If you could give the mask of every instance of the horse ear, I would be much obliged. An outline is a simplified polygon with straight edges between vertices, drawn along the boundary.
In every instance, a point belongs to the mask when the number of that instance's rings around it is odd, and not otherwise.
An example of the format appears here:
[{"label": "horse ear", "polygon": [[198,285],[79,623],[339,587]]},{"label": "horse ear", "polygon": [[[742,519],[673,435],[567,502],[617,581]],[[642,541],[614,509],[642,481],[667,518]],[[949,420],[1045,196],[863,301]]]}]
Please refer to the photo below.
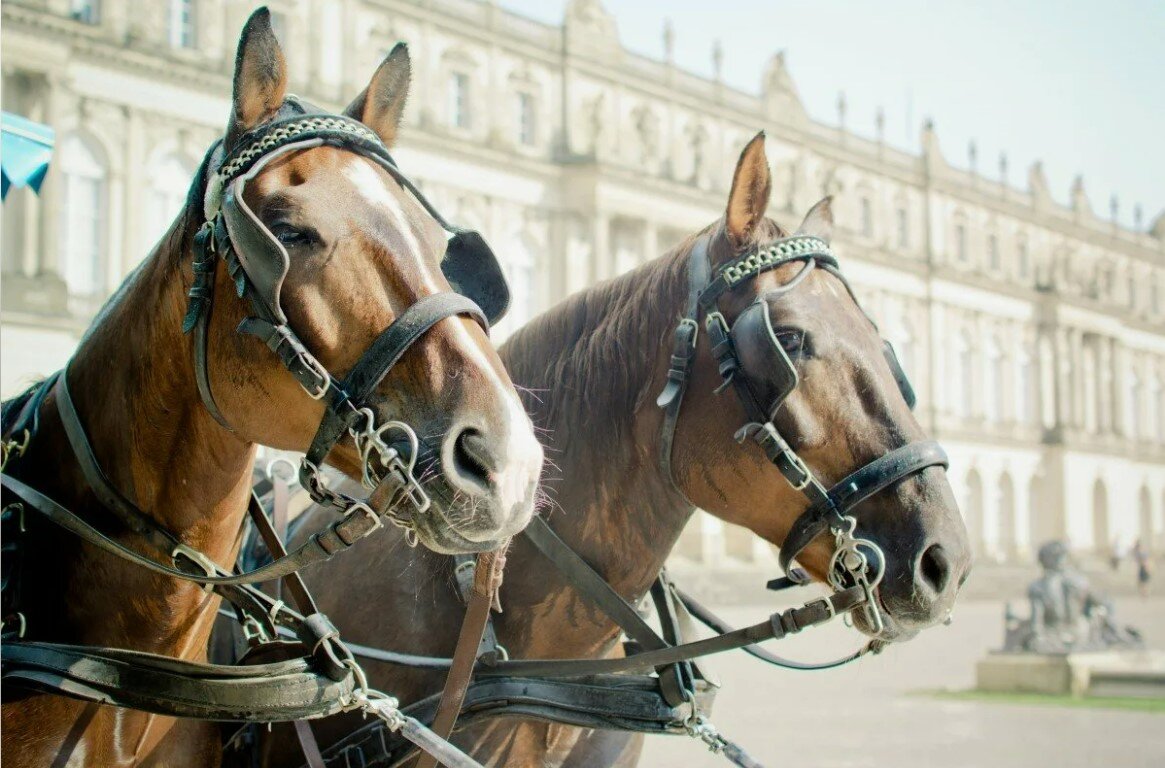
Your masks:
[{"label": "horse ear", "polygon": [[814,205],[806,215],[796,234],[815,236],[829,244],[832,234],[834,221],[831,207],[832,203],[832,196],[827,196]]},{"label": "horse ear", "polygon": [[407,46],[403,41],[396,45],[377,69],[366,89],[345,109],[344,114],[360,121],[374,130],[388,147],[392,147],[396,141],[407,98],[411,76],[411,62]]},{"label": "horse ear", "polygon": [[725,231],[733,248],[739,250],[751,242],[757,226],[761,221],[768,206],[771,190],[771,178],[765,150],[765,135],[763,131],[755,136],[744,149],[735,170],[725,218]]},{"label": "horse ear", "polygon": [[287,68],[280,46],[271,26],[270,13],[266,7],[260,7],[249,17],[241,35],[236,57],[233,90],[232,112],[226,133],[226,146],[229,150],[243,134],[275,116],[281,107],[287,90]]}]

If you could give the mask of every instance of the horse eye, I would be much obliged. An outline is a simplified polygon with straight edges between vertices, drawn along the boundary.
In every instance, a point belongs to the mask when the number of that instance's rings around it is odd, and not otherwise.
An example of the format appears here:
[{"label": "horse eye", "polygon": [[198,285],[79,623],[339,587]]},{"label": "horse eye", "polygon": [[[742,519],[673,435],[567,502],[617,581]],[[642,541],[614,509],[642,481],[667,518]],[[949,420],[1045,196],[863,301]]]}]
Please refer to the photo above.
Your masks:
[{"label": "horse eye", "polygon": [[774,332],[783,350],[792,358],[800,356],[804,357],[809,355],[809,348],[806,335],[803,331],[788,329],[779,329]]},{"label": "horse eye", "polygon": [[311,233],[303,230],[297,229],[289,225],[282,225],[275,228],[274,233],[278,241],[286,247],[299,247],[311,245],[313,241]]}]

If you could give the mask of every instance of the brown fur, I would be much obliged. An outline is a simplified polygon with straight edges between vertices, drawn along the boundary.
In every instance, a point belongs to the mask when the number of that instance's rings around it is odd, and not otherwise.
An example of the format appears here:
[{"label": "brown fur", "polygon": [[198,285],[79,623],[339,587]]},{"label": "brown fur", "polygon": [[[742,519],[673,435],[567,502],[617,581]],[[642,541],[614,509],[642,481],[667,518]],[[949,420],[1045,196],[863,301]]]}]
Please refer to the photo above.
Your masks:
[{"label": "brown fur", "polygon": [[[623,276],[573,296],[517,332],[500,350],[546,443],[548,523],[621,594],[633,603],[644,595],[693,511],[661,472],[658,451],[662,414],[653,401],[665,379],[673,330],[684,309],[688,293],[686,267],[694,236],[669,254]],[[802,384],[779,411],[778,426],[824,482],[835,481],[867,461],[924,434],[901,398],[882,357],[878,335],[835,277],[819,269],[793,291],[769,303],[775,326],[801,329],[809,342],[797,362]],[[307,575],[320,605],[351,641],[399,651],[441,656],[452,652],[464,610],[456,596],[449,559],[418,550],[405,560],[399,535],[389,532],[373,547]],[[705,338],[700,343],[677,428],[674,458],[677,480],[685,495],[704,509],[779,546],[805,503],[753,444],[737,445],[732,436],[746,416],[733,394],[713,395],[720,379]],[[943,473],[933,468],[868,501],[861,510],[860,532],[880,543],[889,560],[882,596],[891,633],[904,639],[944,617],[970,564],[966,533]],[[511,550],[501,600],[506,611],[494,617],[499,639],[513,658],[604,657],[618,652],[619,628],[572,588],[524,537],[517,537]],[[501,718],[464,729],[454,740],[481,761],[495,766],[625,766],[636,762],[643,739],[631,734],[598,732]],[[776,237],[785,230],[762,216],[768,196],[753,198],[743,220],[755,221],[729,237],[726,219],[708,228],[712,262],[721,264],[755,241]],[[442,675],[369,662],[370,682],[409,703],[441,690]],[[913,584],[918,553],[938,541],[947,549],[956,572],[939,595],[919,595]],[[769,272],[720,303],[730,322],[750,301],[788,281],[800,267],[792,265]],[[756,191],[769,188],[762,143],[752,143],[738,169],[735,183]],[[337,717],[314,725],[322,743],[332,743],[360,725],[359,718]],[[272,765],[297,765],[302,761],[288,732],[276,730]],[[822,538],[803,555],[803,563],[820,580],[827,566],[831,545]],[[300,529],[307,532],[328,520],[328,512],[313,508]]]},{"label": "brown fur", "polygon": [[[190,339],[180,332],[191,282],[192,238],[201,221],[202,172],[185,211],[168,234],[104,310],[70,362],[68,383],[97,459],[114,486],[169,531],[224,566],[234,562],[257,443],[304,451],[315,432],[323,407],[305,394],[261,341],[234,333],[250,306],[236,297],[226,267],[218,266],[210,328],[210,372],[216,398],[235,431],[224,430],[209,416],[196,391]],[[384,171],[374,169],[407,217],[408,240],[390,215],[368,201],[339,170],[356,157],[335,148],[317,148],[284,157],[262,172],[247,190],[248,202],[271,227],[273,208],[316,231],[326,248],[296,250],[283,292],[283,304],[297,333],[332,372],[343,375],[378,334],[417,296],[448,288],[437,264],[445,243],[440,227]],[[205,660],[208,634],[220,600],[194,585],[155,575],[82,544],[30,510],[22,542],[25,571],[21,603],[32,640],[135,649],[190,660]],[[6,688],[1,712],[5,766],[213,766],[221,750],[216,724],[171,719]],[[509,424],[509,403],[516,395],[485,333],[472,320],[444,320],[413,346],[375,393],[377,417],[406,417],[423,437],[440,439],[461,422],[476,424],[487,447],[530,424]],[[29,449],[7,469],[127,546],[167,563],[169,553],[150,551],[103,507],[87,485],[63,433],[53,394],[40,413],[40,428]],[[270,99],[281,98],[286,74],[264,10],[253,16],[241,41],[231,133],[237,134],[272,114]],[[455,491],[437,471],[428,484],[434,499],[429,535],[456,549],[467,546],[450,531],[453,519],[474,524],[529,515],[532,499],[523,510],[498,510],[493,486],[475,496]],[[359,462],[353,445],[344,442],[331,454],[334,464],[358,477]]]}]

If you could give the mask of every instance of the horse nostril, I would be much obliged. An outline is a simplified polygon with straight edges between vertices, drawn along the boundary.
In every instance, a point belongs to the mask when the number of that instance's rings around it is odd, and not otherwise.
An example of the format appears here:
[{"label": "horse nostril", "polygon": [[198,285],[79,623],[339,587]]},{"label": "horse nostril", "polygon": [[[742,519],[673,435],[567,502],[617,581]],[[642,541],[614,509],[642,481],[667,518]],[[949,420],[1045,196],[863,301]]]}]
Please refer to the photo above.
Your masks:
[{"label": "horse nostril", "polygon": [[920,559],[915,579],[929,586],[937,594],[943,593],[950,581],[952,570],[950,561],[943,547],[938,544],[933,544],[924,551]]},{"label": "horse nostril", "polygon": [[452,453],[452,470],[461,478],[467,480],[480,487],[483,491],[489,488],[492,473],[496,471],[495,463],[484,435],[477,429],[470,427],[461,431],[455,438]]}]

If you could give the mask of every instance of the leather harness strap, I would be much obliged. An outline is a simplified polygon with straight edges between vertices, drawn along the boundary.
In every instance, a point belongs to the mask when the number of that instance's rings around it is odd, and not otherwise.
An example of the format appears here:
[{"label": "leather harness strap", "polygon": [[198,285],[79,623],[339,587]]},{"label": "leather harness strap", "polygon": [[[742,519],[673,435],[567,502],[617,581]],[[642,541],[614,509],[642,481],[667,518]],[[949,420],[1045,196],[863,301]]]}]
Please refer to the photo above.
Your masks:
[{"label": "leather harness strap", "polygon": [[[430,727],[441,738],[448,739],[453,731],[472,679],[484,633],[497,598],[503,575],[506,559],[505,552],[506,544],[502,549],[478,555],[475,569],[473,588],[445,684],[435,716]],[[417,763],[416,768],[435,768],[438,759],[431,754],[423,754]]]}]

